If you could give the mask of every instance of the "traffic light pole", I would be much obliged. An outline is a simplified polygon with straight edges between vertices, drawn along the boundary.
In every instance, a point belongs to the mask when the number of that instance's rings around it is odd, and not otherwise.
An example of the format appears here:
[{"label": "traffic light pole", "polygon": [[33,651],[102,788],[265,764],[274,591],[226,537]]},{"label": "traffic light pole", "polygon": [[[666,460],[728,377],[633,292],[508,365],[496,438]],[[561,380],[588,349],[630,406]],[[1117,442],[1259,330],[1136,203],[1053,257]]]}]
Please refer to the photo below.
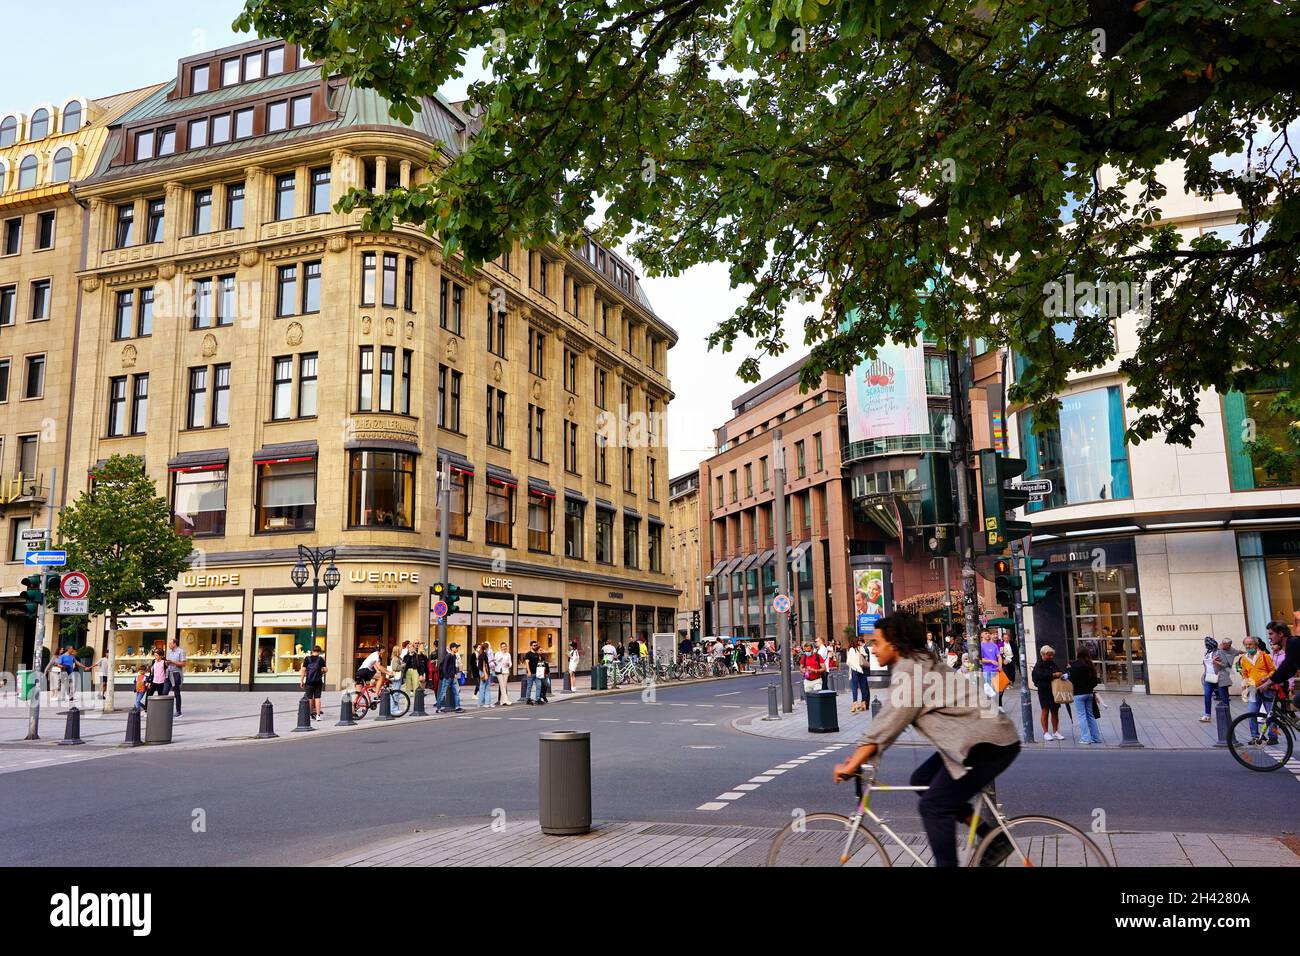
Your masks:
[{"label": "traffic light pole", "polygon": [[[1023,740],[1027,743],[1035,743],[1031,697],[1029,689],[1030,675],[1023,620],[1023,608],[1022,591],[1018,589],[1014,592],[1013,617],[1015,625],[1015,635],[1020,647],[1021,685],[1021,712]],[[1016,574],[1020,573],[1023,556],[1024,580],[1026,587],[1031,587],[1031,575],[1028,563],[1028,554],[1022,548],[1020,541],[1011,542],[1012,562]]]},{"label": "traffic light pole", "polygon": [[956,350],[950,347],[948,356],[954,440],[952,444],[953,477],[956,483],[958,512],[957,531],[962,564],[961,568],[964,611],[965,641],[973,669],[978,671],[981,658],[979,635],[977,573],[974,566],[974,530],[968,480],[970,446],[970,433],[967,398],[962,391],[960,368]]},{"label": "traffic light pole", "polygon": [[[439,522],[439,579],[445,587],[448,581],[448,543],[450,492],[449,467],[445,457],[439,462],[438,479]],[[439,655],[447,652],[447,614],[439,617],[437,630]],[[440,656],[435,665],[440,667],[441,661]]]},{"label": "traffic light pole", "polygon": [[[785,485],[786,471],[781,429],[777,429],[773,434],[772,456],[774,465],[774,482],[775,496],[773,508],[774,544],[776,556],[776,593],[785,593],[789,590],[786,542],[787,534],[785,512]],[[781,690],[782,712],[788,714],[793,713],[792,660],[788,614],[776,613],[778,651],[781,663]]]},{"label": "traffic light pole", "polygon": [[[41,602],[38,606],[35,625],[32,668],[33,681],[28,694],[29,704],[29,726],[26,740],[39,740],[39,713],[41,692],[46,688],[41,667],[41,652],[44,645],[47,604]],[[47,502],[47,524],[46,547],[52,542],[52,520],[54,509],[54,501]],[[41,594],[45,595],[47,582],[47,568],[42,564],[39,573]],[[57,467],[51,470],[50,494],[53,498],[57,484]]]}]

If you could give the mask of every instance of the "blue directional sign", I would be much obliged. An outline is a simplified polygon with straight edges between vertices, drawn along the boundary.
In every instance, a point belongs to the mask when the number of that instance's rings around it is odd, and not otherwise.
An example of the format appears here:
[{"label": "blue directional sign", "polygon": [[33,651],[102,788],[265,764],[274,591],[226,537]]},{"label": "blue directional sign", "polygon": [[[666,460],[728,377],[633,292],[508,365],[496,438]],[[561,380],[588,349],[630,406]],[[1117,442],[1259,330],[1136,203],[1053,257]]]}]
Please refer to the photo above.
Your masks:
[{"label": "blue directional sign", "polygon": [[24,563],[27,566],[51,566],[56,567],[65,565],[67,561],[67,552],[63,550],[49,550],[45,551],[26,551]]}]

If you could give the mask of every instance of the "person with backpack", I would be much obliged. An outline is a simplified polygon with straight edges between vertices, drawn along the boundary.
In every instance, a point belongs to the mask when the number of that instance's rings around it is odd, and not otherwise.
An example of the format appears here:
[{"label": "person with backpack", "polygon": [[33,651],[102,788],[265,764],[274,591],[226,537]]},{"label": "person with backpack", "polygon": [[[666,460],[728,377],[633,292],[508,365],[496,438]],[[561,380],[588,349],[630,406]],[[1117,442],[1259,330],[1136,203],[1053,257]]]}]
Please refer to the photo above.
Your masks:
[{"label": "person with backpack", "polygon": [[304,691],[304,697],[308,700],[311,720],[321,720],[322,695],[326,670],[325,660],[320,645],[314,645],[302,664],[300,674],[300,686]]},{"label": "person with backpack", "polygon": [[815,649],[811,642],[805,642],[803,654],[799,658],[799,667],[804,679],[804,693],[822,690],[822,679],[824,675],[823,658]]}]

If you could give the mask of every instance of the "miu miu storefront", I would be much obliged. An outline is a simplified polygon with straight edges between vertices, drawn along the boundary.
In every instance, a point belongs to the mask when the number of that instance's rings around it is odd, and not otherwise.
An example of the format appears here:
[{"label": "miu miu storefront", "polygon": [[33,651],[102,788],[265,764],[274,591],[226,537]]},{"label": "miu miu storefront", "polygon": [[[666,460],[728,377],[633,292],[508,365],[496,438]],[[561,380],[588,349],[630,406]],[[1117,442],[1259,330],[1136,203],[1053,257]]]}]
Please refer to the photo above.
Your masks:
[{"label": "miu miu storefront", "polygon": [[[339,559],[340,585],[331,593],[322,584],[317,596],[314,633],[311,582],[301,590],[287,583],[291,564],[198,571],[182,575],[167,598],[154,601],[148,610],[119,618],[115,649],[117,686],[129,687],[135,671],[174,635],[187,655],[186,686],[196,690],[297,690],[301,663],[314,644],[322,647],[327,663],[327,687],[333,690],[350,681],[362,660],[379,647],[387,660],[403,641],[422,642],[426,649],[438,640],[431,590],[437,579],[436,564],[397,564]],[[517,662],[535,640],[558,674],[568,655],[569,641],[578,641],[582,670],[588,669],[605,639],[617,644],[635,635],[647,641],[652,633],[674,632],[675,592],[567,581],[560,575],[485,573],[453,566],[449,577],[462,588],[458,612],[448,620],[448,641],[458,643],[462,662],[469,647],[486,640],[496,652],[503,643]],[[107,636],[107,619],[100,624]]]}]

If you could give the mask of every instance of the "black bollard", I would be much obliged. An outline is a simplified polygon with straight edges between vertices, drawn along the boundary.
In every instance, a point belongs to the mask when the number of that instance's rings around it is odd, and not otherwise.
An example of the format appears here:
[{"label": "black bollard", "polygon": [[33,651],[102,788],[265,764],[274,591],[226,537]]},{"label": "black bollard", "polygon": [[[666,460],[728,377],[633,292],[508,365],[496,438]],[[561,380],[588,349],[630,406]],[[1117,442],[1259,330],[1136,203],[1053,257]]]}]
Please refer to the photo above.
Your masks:
[{"label": "black bollard", "polygon": [[572,678],[572,673],[566,670],[563,675],[563,685],[562,692],[567,694],[569,693],[573,693]]},{"label": "black bollard", "polygon": [[273,716],[273,706],[267,698],[262,705],[260,711],[259,730],[255,739],[268,739],[278,737],[273,728],[274,717]]},{"label": "black bollard", "polygon": [[802,679],[796,679],[794,682],[796,693],[798,700],[802,701],[806,701],[804,686]]},{"label": "black bollard", "polygon": [[1215,747],[1227,747],[1230,732],[1231,714],[1229,705],[1221,700],[1217,700],[1215,707],[1215,718],[1218,734],[1218,738]]},{"label": "black bollard", "polygon": [[125,740],[125,745],[129,747],[142,746],[141,731],[141,710],[137,707],[132,707],[128,713],[127,718]]},{"label": "black bollard", "polygon": [[1141,748],[1145,746],[1138,740],[1132,711],[1125,698],[1120,705],[1120,716],[1122,736],[1120,747],[1131,748]]},{"label": "black bollard", "polygon": [[776,683],[770,683],[767,687],[767,715],[766,719],[770,720],[779,719],[778,708],[778,689]]},{"label": "black bollard", "polygon": [[74,704],[67,713],[67,718],[65,726],[65,737],[58,743],[61,745],[79,745],[85,743],[80,737],[79,729],[80,725],[80,714],[78,709]]},{"label": "black bollard", "polygon": [[305,697],[299,701],[298,716],[298,721],[297,725],[292,732],[307,732],[316,729],[312,726],[311,719],[311,702]]},{"label": "black bollard", "polygon": [[389,688],[385,686],[381,693],[379,711],[376,717],[376,721],[386,721],[394,719],[391,713],[391,700]]},{"label": "black bollard", "polygon": [[354,726],[356,722],[353,716],[353,694],[346,692],[341,696],[341,704],[340,717],[334,726]]},{"label": "black bollard", "polygon": [[414,703],[411,715],[423,717],[428,715],[425,709],[425,691],[424,687],[417,687],[414,697]]}]

